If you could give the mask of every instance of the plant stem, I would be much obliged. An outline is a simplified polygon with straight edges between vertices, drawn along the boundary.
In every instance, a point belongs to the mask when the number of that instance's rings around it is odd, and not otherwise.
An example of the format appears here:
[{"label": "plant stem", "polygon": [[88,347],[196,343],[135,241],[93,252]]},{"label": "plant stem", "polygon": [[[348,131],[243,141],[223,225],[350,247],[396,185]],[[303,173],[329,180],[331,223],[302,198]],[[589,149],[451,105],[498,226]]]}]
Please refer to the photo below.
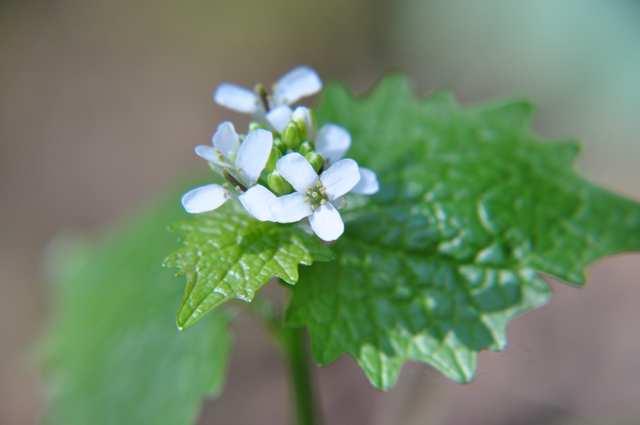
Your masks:
[{"label": "plant stem", "polygon": [[262,320],[265,326],[283,352],[288,367],[290,382],[290,393],[295,407],[296,425],[321,425],[322,422],[316,396],[314,392],[314,385],[311,360],[306,346],[305,331],[301,328],[291,328],[284,325],[282,314],[269,300],[263,297],[256,297],[249,306],[252,313]]},{"label": "plant stem", "polygon": [[303,329],[299,328],[282,328],[282,344],[288,361],[290,380],[290,389],[295,406],[297,425],[319,425],[321,422],[318,415],[317,402],[314,392],[314,385],[310,360],[308,351],[305,342],[305,334]]}]

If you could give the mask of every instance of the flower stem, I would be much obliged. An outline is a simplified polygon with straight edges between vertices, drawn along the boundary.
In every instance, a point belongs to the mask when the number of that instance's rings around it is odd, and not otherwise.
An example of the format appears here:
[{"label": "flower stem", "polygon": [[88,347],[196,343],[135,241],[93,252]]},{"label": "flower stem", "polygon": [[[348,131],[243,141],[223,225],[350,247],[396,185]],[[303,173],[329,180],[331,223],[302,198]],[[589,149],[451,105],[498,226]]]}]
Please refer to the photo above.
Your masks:
[{"label": "flower stem", "polygon": [[223,175],[226,180],[234,187],[239,191],[242,192],[246,192],[248,188],[241,183],[233,176],[226,170],[223,170]]},{"label": "flower stem", "polygon": [[305,342],[305,334],[303,329],[299,328],[282,328],[282,343],[288,363],[290,380],[290,390],[295,405],[296,421],[296,425],[318,425],[321,423],[317,406],[317,401],[314,391],[314,385],[310,359],[308,351]]},{"label": "flower stem", "polygon": [[249,306],[252,313],[262,320],[265,326],[283,353],[288,367],[291,397],[295,408],[296,425],[322,425],[317,397],[314,391],[314,385],[311,360],[306,346],[305,331],[301,328],[285,327],[282,315],[273,303],[263,297],[256,297]]}]

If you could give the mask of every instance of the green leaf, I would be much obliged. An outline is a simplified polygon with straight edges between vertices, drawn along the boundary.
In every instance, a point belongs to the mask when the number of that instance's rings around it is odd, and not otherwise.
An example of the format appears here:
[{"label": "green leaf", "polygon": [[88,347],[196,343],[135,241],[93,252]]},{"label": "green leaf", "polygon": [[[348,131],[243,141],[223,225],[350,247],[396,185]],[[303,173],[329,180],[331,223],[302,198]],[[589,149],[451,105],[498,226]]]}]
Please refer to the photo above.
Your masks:
[{"label": "green leaf", "polygon": [[193,325],[207,313],[224,302],[234,298],[249,302],[253,299],[255,292],[274,276],[293,286],[298,281],[298,264],[310,265],[315,261],[325,261],[331,258],[331,251],[316,238],[306,233],[294,225],[282,225],[254,220],[230,203],[212,213],[194,216],[191,220],[175,225],[173,229],[181,235],[183,243],[180,249],[167,258],[165,264],[178,269],[179,273],[186,276],[187,282],[181,306],[178,313],[177,324],[182,329]]},{"label": "green leaf", "polygon": [[320,122],[337,122],[350,130],[353,141],[350,156],[379,172],[383,188],[370,204],[345,213],[346,233],[334,247],[336,262],[316,265],[305,271],[295,289],[288,315],[290,324],[308,326],[315,358],[324,365],[346,352],[354,357],[374,386],[384,389],[393,386],[404,362],[411,360],[426,362],[458,382],[468,382],[475,374],[477,353],[485,349],[500,350],[506,347],[506,326],[511,318],[547,302],[550,290],[537,273],[547,273],[574,284],[584,283],[584,267],[597,258],[624,251],[640,250],[640,205],[596,187],[577,176],[572,165],[578,147],[570,142],[540,140],[528,130],[532,108],[522,101],[463,109],[447,94],[438,94],[424,101],[415,100],[403,78],[385,79],[367,98],[356,99],[336,85],[326,90],[319,112]]},{"label": "green leaf", "polygon": [[142,424],[172,425],[194,423],[203,397],[218,394],[223,381],[230,345],[227,316],[213,313],[194,332],[182,333],[177,330],[171,313],[175,308],[181,292],[180,280],[161,266],[162,259],[175,245],[175,237],[166,231],[166,226],[182,217],[178,199],[174,198],[116,232],[94,248],[76,244],[60,243],[53,249],[52,263],[58,271],[54,288],[53,323],[44,347],[44,363],[49,399],[46,422],[59,425]]}]

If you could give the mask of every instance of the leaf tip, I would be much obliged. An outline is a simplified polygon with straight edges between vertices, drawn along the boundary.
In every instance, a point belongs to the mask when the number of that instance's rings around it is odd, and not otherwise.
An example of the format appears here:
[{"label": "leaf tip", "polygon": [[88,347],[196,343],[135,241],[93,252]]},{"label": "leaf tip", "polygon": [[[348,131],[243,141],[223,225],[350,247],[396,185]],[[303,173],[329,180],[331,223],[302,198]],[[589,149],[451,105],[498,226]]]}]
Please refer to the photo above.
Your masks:
[{"label": "leaf tip", "polygon": [[176,325],[179,330],[183,331],[192,326],[202,318],[203,313],[198,311],[198,309],[190,307],[188,297],[185,297],[182,304],[178,310],[176,318]]}]

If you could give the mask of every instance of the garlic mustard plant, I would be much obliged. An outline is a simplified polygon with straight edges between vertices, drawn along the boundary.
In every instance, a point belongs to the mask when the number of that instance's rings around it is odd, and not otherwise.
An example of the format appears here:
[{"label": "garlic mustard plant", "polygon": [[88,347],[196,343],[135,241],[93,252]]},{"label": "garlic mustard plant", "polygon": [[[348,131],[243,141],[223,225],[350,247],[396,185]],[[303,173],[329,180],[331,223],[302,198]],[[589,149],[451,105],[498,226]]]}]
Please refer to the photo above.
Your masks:
[{"label": "garlic mustard plant", "polygon": [[[259,84],[255,92],[223,83],[213,95],[217,103],[253,116],[245,132],[230,122],[220,123],[208,144],[194,148],[215,173],[210,182],[181,196],[177,195],[95,249],[64,246],[59,255],[72,270],[59,272],[54,323],[47,366],[52,392],[48,422],[63,424],[141,424],[168,425],[192,423],[203,399],[222,390],[232,339],[230,323],[244,307],[264,322],[287,362],[298,425],[319,425],[312,374],[314,364],[327,365],[343,355],[352,357],[374,387],[385,391],[394,385],[405,362],[424,362],[456,382],[472,381],[481,351],[507,348],[507,324],[514,318],[546,303],[552,294],[541,274],[580,286],[586,282],[585,267],[596,259],[626,251],[640,251],[640,203],[600,188],[578,175],[574,166],[578,146],[573,142],[541,139],[530,130],[531,106],[525,102],[508,102],[465,108],[445,93],[419,100],[402,77],[386,78],[366,96],[355,96],[337,84],[326,87],[316,108],[294,104],[323,86],[314,70],[300,66],[279,79],[270,92]],[[289,294],[273,303],[260,288],[276,280]],[[176,275],[158,270],[163,258],[165,265],[177,269]],[[232,315],[225,306],[235,301]],[[179,302],[175,320],[171,313]],[[162,231],[169,225],[174,234]]]}]

